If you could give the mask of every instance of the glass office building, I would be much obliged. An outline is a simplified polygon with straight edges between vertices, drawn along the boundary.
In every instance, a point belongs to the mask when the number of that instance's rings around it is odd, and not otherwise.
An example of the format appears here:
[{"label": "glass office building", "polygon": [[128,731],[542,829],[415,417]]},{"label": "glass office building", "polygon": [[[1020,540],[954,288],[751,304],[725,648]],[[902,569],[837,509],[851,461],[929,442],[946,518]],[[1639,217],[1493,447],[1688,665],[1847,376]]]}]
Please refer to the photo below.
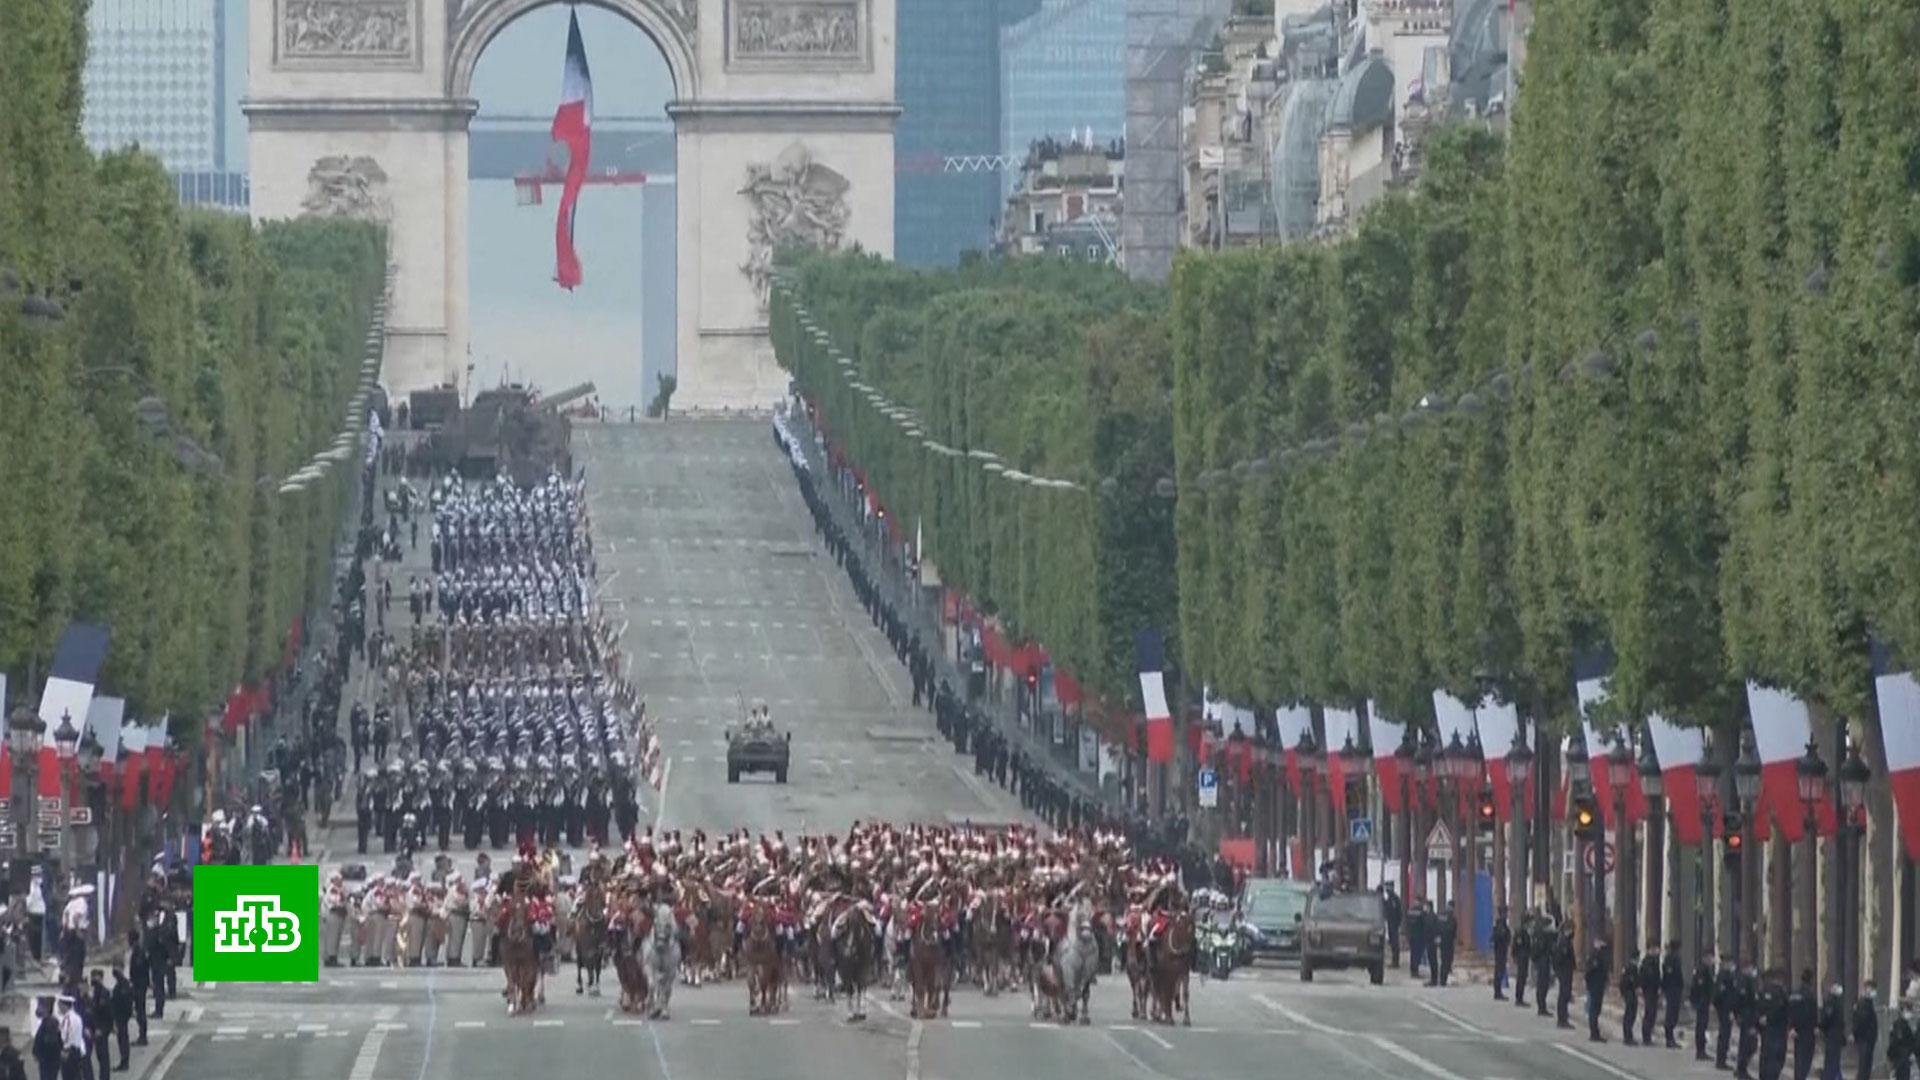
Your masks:
[{"label": "glass office building", "polygon": [[991,248],[1002,196],[1001,170],[991,159],[1000,149],[1001,82],[1000,37],[1004,25],[1037,12],[1041,0],[898,0],[896,91],[902,107],[896,138],[895,256],[900,263],[923,266],[955,265],[963,253]]},{"label": "glass office building", "polygon": [[[1033,142],[1048,137],[1063,139],[1091,129],[1096,142],[1104,143],[1125,137],[1126,0],[1041,0],[1038,10],[1007,26],[1001,34],[1001,152],[1019,160]],[[1018,167],[1005,174],[1003,190],[1010,191]]]},{"label": "glass office building", "polygon": [[[85,99],[83,135],[96,153],[137,144],[175,173],[211,173],[225,170],[229,99],[225,3],[220,0],[92,0],[87,13],[89,49],[83,80]],[[244,42],[235,43],[244,54]]]}]

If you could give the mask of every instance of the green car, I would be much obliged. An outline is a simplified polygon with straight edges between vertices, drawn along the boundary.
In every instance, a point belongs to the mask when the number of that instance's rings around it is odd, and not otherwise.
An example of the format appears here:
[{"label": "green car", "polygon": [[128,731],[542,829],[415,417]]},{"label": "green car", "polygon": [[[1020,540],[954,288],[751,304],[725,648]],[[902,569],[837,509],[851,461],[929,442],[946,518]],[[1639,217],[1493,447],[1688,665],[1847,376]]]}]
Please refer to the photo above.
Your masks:
[{"label": "green car", "polygon": [[1281,878],[1257,878],[1245,884],[1241,899],[1242,922],[1251,958],[1297,959],[1300,954],[1300,929],[1312,887],[1304,882]]}]

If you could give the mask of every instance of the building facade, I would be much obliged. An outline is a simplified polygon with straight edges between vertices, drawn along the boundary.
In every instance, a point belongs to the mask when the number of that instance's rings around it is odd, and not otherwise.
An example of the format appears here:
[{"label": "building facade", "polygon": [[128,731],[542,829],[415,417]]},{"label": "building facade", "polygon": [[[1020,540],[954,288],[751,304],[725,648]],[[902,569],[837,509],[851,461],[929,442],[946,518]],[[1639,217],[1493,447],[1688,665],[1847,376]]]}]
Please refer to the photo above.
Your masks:
[{"label": "building facade", "polygon": [[100,153],[136,144],[155,156],[174,174],[228,172],[229,119],[240,90],[231,84],[229,0],[93,0],[88,9],[89,56],[84,75],[85,108],[82,131],[90,148]]},{"label": "building facade", "polygon": [[1117,263],[1120,214],[1124,208],[1124,145],[1117,139],[1104,144],[1088,141],[1043,139],[1033,145],[1024,159],[1014,191],[1009,198],[1001,232],[1000,252],[1008,254],[1049,255],[1089,262]]},{"label": "building facade", "polygon": [[1004,186],[999,164],[1001,103],[1001,36],[1003,27],[1037,13],[1041,0],[898,0],[897,92],[903,110],[896,133],[897,178],[895,212],[896,259],[915,266],[953,266],[966,251],[987,251],[993,243]]},{"label": "building facade", "polygon": [[[1126,117],[1127,0],[1041,0],[1036,11],[1006,26],[1001,36],[1001,154],[1019,161],[1035,143],[1045,139],[1089,138],[1099,146],[1123,137]],[[1005,190],[1010,193],[1019,177],[1008,171]]]}]

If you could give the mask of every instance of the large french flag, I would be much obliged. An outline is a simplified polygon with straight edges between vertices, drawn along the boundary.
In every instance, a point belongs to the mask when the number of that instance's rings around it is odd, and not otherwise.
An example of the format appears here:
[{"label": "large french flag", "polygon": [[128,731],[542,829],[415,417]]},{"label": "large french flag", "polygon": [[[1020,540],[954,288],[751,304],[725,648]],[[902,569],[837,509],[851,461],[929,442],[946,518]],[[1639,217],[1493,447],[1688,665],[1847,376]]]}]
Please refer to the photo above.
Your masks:
[{"label": "large french flag", "polygon": [[1656,713],[1647,716],[1646,725],[1660,763],[1664,793],[1675,836],[1681,844],[1698,846],[1705,840],[1701,811],[1701,799],[1696,769],[1704,749],[1704,734],[1700,729],[1679,727]]},{"label": "large french flag", "polygon": [[1906,853],[1910,860],[1920,861],[1920,682],[1910,670],[1877,675],[1875,680],[1881,730],[1883,737],[1890,786]]},{"label": "large french flag", "polygon": [[106,627],[94,624],[72,624],[66,629],[56,649],[37,715],[45,725],[38,756],[37,795],[57,799],[62,793],[62,775],[59,765],[55,735],[64,717],[68,719],[77,733],[83,729],[94,694],[94,688],[108,648],[109,634]]},{"label": "large french flag", "polygon": [[574,224],[578,198],[589,168],[591,137],[592,89],[590,73],[576,13],[571,15],[565,59],[561,100],[552,123],[551,139],[568,147],[569,159],[556,226],[556,280],[562,288],[572,290],[582,283],[582,268],[574,245]]},{"label": "large french flag", "polygon": [[140,790],[141,771],[144,764],[148,728],[144,725],[130,722],[124,728],[121,742],[122,756],[124,760],[121,782],[122,808],[127,811],[133,811],[138,807]]},{"label": "large french flag", "polygon": [[[1768,814],[1789,843],[1803,839],[1806,809],[1799,796],[1796,766],[1811,736],[1811,716],[1804,702],[1790,693],[1748,682],[1746,690],[1758,755],[1763,765],[1760,807],[1755,816],[1754,827],[1764,840],[1769,827]],[[1822,800],[1813,807],[1816,826],[1821,835],[1832,835],[1837,828],[1837,816],[1830,800]],[[1829,762],[1829,778],[1834,764]]]},{"label": "large french flag", "polygon": [[1165,764],[1174,761],[1175,741],[1171,714],[1164,687],[1164,641],[1159,631],[1150,629],[1138,632],[1136,644],[1143,711],[1146,718],[1147,756],[1150,762]]},{"label": "large french flag", "polygon": [[1405,724],[1384,718],[1376,702],[1369,701],[1367,709],[1375,771],[1383,804],[1389,813],[1399,813],[1404,808],[1396,752],[1405,735]]}]

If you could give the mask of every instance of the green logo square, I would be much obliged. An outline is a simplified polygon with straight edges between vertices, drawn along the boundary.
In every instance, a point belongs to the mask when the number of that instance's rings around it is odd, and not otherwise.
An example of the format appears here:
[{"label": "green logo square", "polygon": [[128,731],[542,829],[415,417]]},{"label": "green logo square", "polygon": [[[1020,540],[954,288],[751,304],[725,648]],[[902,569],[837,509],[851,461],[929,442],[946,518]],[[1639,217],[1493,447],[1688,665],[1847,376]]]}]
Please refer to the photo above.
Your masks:
[{"label": "green logo square", "polygon": [[193,871],[193,968],[198,981],[249,982],[318,982],[320,964],[319,873],[317,865],[271,866],[200,865]]}]

